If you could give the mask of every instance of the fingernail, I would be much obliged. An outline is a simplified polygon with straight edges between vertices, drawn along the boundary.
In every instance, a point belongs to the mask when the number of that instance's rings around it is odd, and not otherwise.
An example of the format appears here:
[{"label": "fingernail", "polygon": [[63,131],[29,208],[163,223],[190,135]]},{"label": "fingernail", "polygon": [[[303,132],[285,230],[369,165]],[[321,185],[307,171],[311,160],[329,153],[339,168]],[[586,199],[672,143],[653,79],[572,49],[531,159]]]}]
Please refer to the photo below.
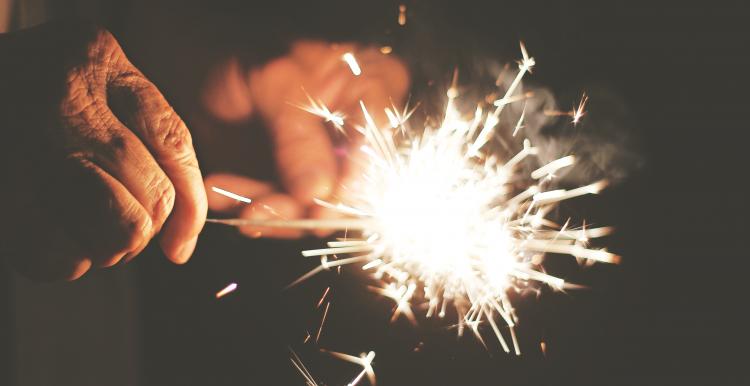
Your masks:
[{"label": "fingernail", "polygon": [[184,264],[189,260],[193,253],[196,247],[197,241],[197,237],[190,240],[184,244],[178,251],[175,257],[175,262],[178,264]]},{"label": "fingernail", "polygon": [[120,260],[118,264],[121,265],[126,264],[129,262],[142,252],[147,247],[148,243],[149,242],[146,242],[135,250],[128,253]]}]

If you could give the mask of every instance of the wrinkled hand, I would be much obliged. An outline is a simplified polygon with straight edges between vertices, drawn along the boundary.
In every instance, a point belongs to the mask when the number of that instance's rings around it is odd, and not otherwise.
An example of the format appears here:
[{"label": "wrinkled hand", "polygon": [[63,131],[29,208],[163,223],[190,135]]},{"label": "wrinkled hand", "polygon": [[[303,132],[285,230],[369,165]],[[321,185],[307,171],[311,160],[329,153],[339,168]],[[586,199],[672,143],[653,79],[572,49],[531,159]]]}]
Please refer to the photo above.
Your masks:
[{"label": "wrinkled hand", "polygon": [[[348,128],[365,123],[359,102],[363,101],[380,127],[388,122],[384,109],[401,103],[408,89],[409,76],[405,67],[398,59],[381,53],[373,47],[358,47],[353,45],[306,41],[294,45],[288,55],[245,73],[232,61],[217,73],[204,94],[206,106],[218,117],[230,121],[241,120],[258,113],[266,123],[273,143],[275,159],[282,183],[281,191],[277,190],[270,184],[237,175],[219,174],[208,176],[206,186],[219,186],[254,199],[253,203],[240,209],[230,199],[209,192],[209,206],[212,210],[254,219],[277,218],[326,218],[337,216],[332,211],[313,205],[313,198],[327,199],[336,196],[336,189],[357,174],[355,163],[347,162],[361,142],[361,134],[350,130],[345,138],[321,118],[300,109],[298,105],[309,105],[306,93],[316,100],[322,101],[329,109],[344,114]],[[240,230],[247,235],[287,238],[300,236],[298,231],[244,227]],[[355,76],[341,57],[347,52],[354,52],[362,71],[361,76]]]},{"label": "wrinkled hand", "polygon": [[0,36],[0,88],[0,126],[2,137],[2,170],[6,180],[0,196],[5,206],[0,237],[2,251],[20,272],[37,279],[78,278],[91,267],[106,267],[132,258],[142,251],[153,237],[161,231],[160,244],[167,257],[175,263],[185,263],[192,253],[207,212],[206,197],[190,134],[183,122],[152,83],[128,61],[115,38],[105,30],[82,24],[49,24],[12,35]]}]

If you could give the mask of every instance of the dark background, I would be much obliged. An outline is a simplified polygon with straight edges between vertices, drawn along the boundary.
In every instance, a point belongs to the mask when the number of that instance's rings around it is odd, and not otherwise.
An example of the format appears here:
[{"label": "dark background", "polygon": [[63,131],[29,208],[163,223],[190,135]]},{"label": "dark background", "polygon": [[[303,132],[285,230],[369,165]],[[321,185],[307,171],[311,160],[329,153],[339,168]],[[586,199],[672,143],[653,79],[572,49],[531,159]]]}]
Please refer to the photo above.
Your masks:
[{"label": "dark background", "polygon": [[[285,43],[297,37],[320,37],[392,44],[414,70],[415,93],[428,92],[427,80],[445,81],[455,65],[471,71],[494,59],[504,62],[517,57],[517,40],[524,40],[539,64],[532,79],[562,95],[575,95],[590,85],[622,100],[629,112],[620,126],[623,151],[638,157],[628,161],[629,177],[600,196],[566,208],[576,214],[618,228],[605,244],[624,257],[621,265],[577,269],[569,257],[552,256],[550,265],[572,281],[591,285],[591,290],[522,299],[518,304],[522,324],[518,330],[524,356],[504,355],[486,330],[487,351],[469,335],[460,339],[442,323],[427,320],[414,329],[404,320],[388,323],[392,303],[368,292],[358,273],[324,274],[286,292],[281,288],[314,265],[297,254],[301,247],[318,245],[318,241],[284,242],[244,239],[229,229],[208,225],[191,263],[179,268],[154,255],[133,261],[139,272],[142,311],[144,379],[152,385],[304,384],[288,361],[287,345],[297,350],[318,380],[331,385],[346,383],[360,370],[318,352],[313,344],[302,345],[306,329],[314,334],[321,312],[314,307],[323,288],[332,284],[334,301],[319,347],[350,353],[376,350],[375,367],[380,385],[540,384],[579,385],[741,385],[750,381],[744,366],[747,358],[746,293],[748,196],[746,188],[747,72],[750,62],[749,6],[740,1],[674,2],[410,1],[407,29],[396,27],[397,2],[254,2],[226,1],[205,2],[115,2],[105,21],[120,40],[131,59],[161,88],[190,126],[220,126],[201,113],[195,93],[210,63],[231,52],[241,53],[248,66],[283,52]],[[257,122],[226,129],[248,131],[248,149],[241,161],[209,164],[208,169],[256,172],[247,159],[265,159]],[[216,302],[212,294],[231,280],[240,283],[239,291]],[[546,356],[539,351],[539,340],[547,342]],[[597,111],[597,100],[592,97],[589,111]],[[271,171],[268,161],[254,163]],[[573,105],[575,97],[560,102]]]}]

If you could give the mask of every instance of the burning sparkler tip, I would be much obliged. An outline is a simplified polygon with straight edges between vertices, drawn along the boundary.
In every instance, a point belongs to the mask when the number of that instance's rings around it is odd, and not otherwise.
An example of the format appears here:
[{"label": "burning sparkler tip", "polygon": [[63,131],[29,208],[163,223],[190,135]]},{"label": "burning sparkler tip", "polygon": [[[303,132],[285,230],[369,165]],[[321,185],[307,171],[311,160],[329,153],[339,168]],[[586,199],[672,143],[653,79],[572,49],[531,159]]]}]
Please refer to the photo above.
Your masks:
[{"label": "burning sparkler tip", "polygon": [[[499,116],[508,104],[527,100],[532,94],[518,92],[522,79],[536,63],[522,42],[519,69],[502,98],[487,99],[495,108],[480,103],[472,116],[466,117],[455,104],[459,96],[457,70],[447,91],[448,101],[441,122],[427,121],[422,133],[412,132],[405,123],[411,113],[405,106],[402,114],[396,106],[383,108],[391,127],[378,128],[363,101],[358,101],[366,124],[353,127],[364,136],[364,143],[358,147],[366,159],[362,180],[356,187],[351,187],[338,203],[315,199],[316,204],[343,214],[345,218],[325,220],[286,220],[277,225],[307,229],[330,229],[347,231],[345,238],[330,241],[324,248],[302,251],[302,256],[320,258],[320,264],[289,285],[295,285],[320,272],[356,263],[372,273],[379,285],[368,288],[394,301],[392,322],[404,317],[416,325],[417,320],[413,310],[425,306],[427,317],[451,315],[445,308],[454,307],[459,319],[459,336],[467,326],[486,348],[479,326],[489,326],[505,352],[521,354],[515,330],[517,319],[508,294],[528,289],[540,294],[542,286],[562,291],[581,287],[544,272],[543,256],[554,254],[571,256],[583,264],[620,263],[620,256],[589,246],[590,239],[608,234],[612,228],[569,229],[569,220],[562,227],[547,216],[561,201],[599,192],[607,186],[606,180],[570,189],[549,188],[557,172],[576,163],[576,156],[568,155],[547,163],[527,174],[526,164],[532,156],[539,159],[542,151],[525,138],[521,150],[504,160],[487,149],[505,122]],[[334,356],[363,365],[363,370],[350,384],[357,384],[365,374],[374,376],[371,365],[374,351],[359,357],[331,352]],[[322,313],[314,340],[319,342],[331,305],[330,288],[326,288],[316,304]],[[320,102],[308,96],[310,106],[302,109],[334,123],[345,123]],[[572,117],[577,123],[584,114],[587,97],[585,93],[577,108],[570,112],[544,112],[550,115]],[[362,73],[352,52],[342,56],[356,76]],[[520,117],[511,129],[513,137],[524,127],[526,115],[525,105]]]}]

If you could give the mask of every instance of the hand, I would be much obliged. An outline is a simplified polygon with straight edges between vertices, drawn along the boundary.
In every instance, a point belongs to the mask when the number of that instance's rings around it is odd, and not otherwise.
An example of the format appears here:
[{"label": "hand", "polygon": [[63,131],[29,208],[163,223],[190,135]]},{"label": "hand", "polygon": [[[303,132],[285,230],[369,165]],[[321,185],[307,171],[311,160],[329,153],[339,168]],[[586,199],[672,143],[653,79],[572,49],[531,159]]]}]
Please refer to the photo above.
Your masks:
[{"label": "hand", "polygon": [[152,83],[128,61],[115,38],[105,30],[82,24],[49,24],[0,38],[0,85],[0,126],[2,137],[2,173],[6,179],[0,197],[6,205],[0,236],[2,251],[20,272],[37,279],[79,278],[91,267],[105,267],[131,259],[142,251],[153,237],[161,231],[160,244],[167,257],[175,263],[185,263],[192,253],[207,212],[206,197],[190,134],[183,122]]},{"label": "hand", "polygon": [[[204,95],[205,105],[218,117],[228,121],[237,121],[245,119],[253,114],[259,114],[266,122],[274,148],[274,153],[282,184],[282,191],[275,190],[272,185],[242,176],[224,174],[210,175],[206,181],[206,186],[219,186],[252,198],[255,202],[240,209],[229,199],[209,192],[209,207],[213,210],[247,218],[329,218],[338,214],[312,204],[313,198],[327,199],[336,196],[336,189],[357,174],[354,163],[348,162],[360,144],[361,135],[355,131],[339,133],[321,118],[302,110],[297,105],[309,105],[307,95],[324,103],[329,109],[344,114],[348,128],[364,122],[359,102],[363,101],[379,126],[383,127],[388,121],[384,111],[386,107],[399,106],[408,89],[409,76],[405,67],[398,59],[381,53],[373,47],[358,47],[353,45],[305,41],[294,45],[288,55],[245,73],[235,61],[231,61],[214,75]],[[247,235],[290,238],[300,236],[298,231],[244,227],[240,230]],[[341,57],[347,52],[354,53],[362,70],[361,76],[355,76]]]}]

